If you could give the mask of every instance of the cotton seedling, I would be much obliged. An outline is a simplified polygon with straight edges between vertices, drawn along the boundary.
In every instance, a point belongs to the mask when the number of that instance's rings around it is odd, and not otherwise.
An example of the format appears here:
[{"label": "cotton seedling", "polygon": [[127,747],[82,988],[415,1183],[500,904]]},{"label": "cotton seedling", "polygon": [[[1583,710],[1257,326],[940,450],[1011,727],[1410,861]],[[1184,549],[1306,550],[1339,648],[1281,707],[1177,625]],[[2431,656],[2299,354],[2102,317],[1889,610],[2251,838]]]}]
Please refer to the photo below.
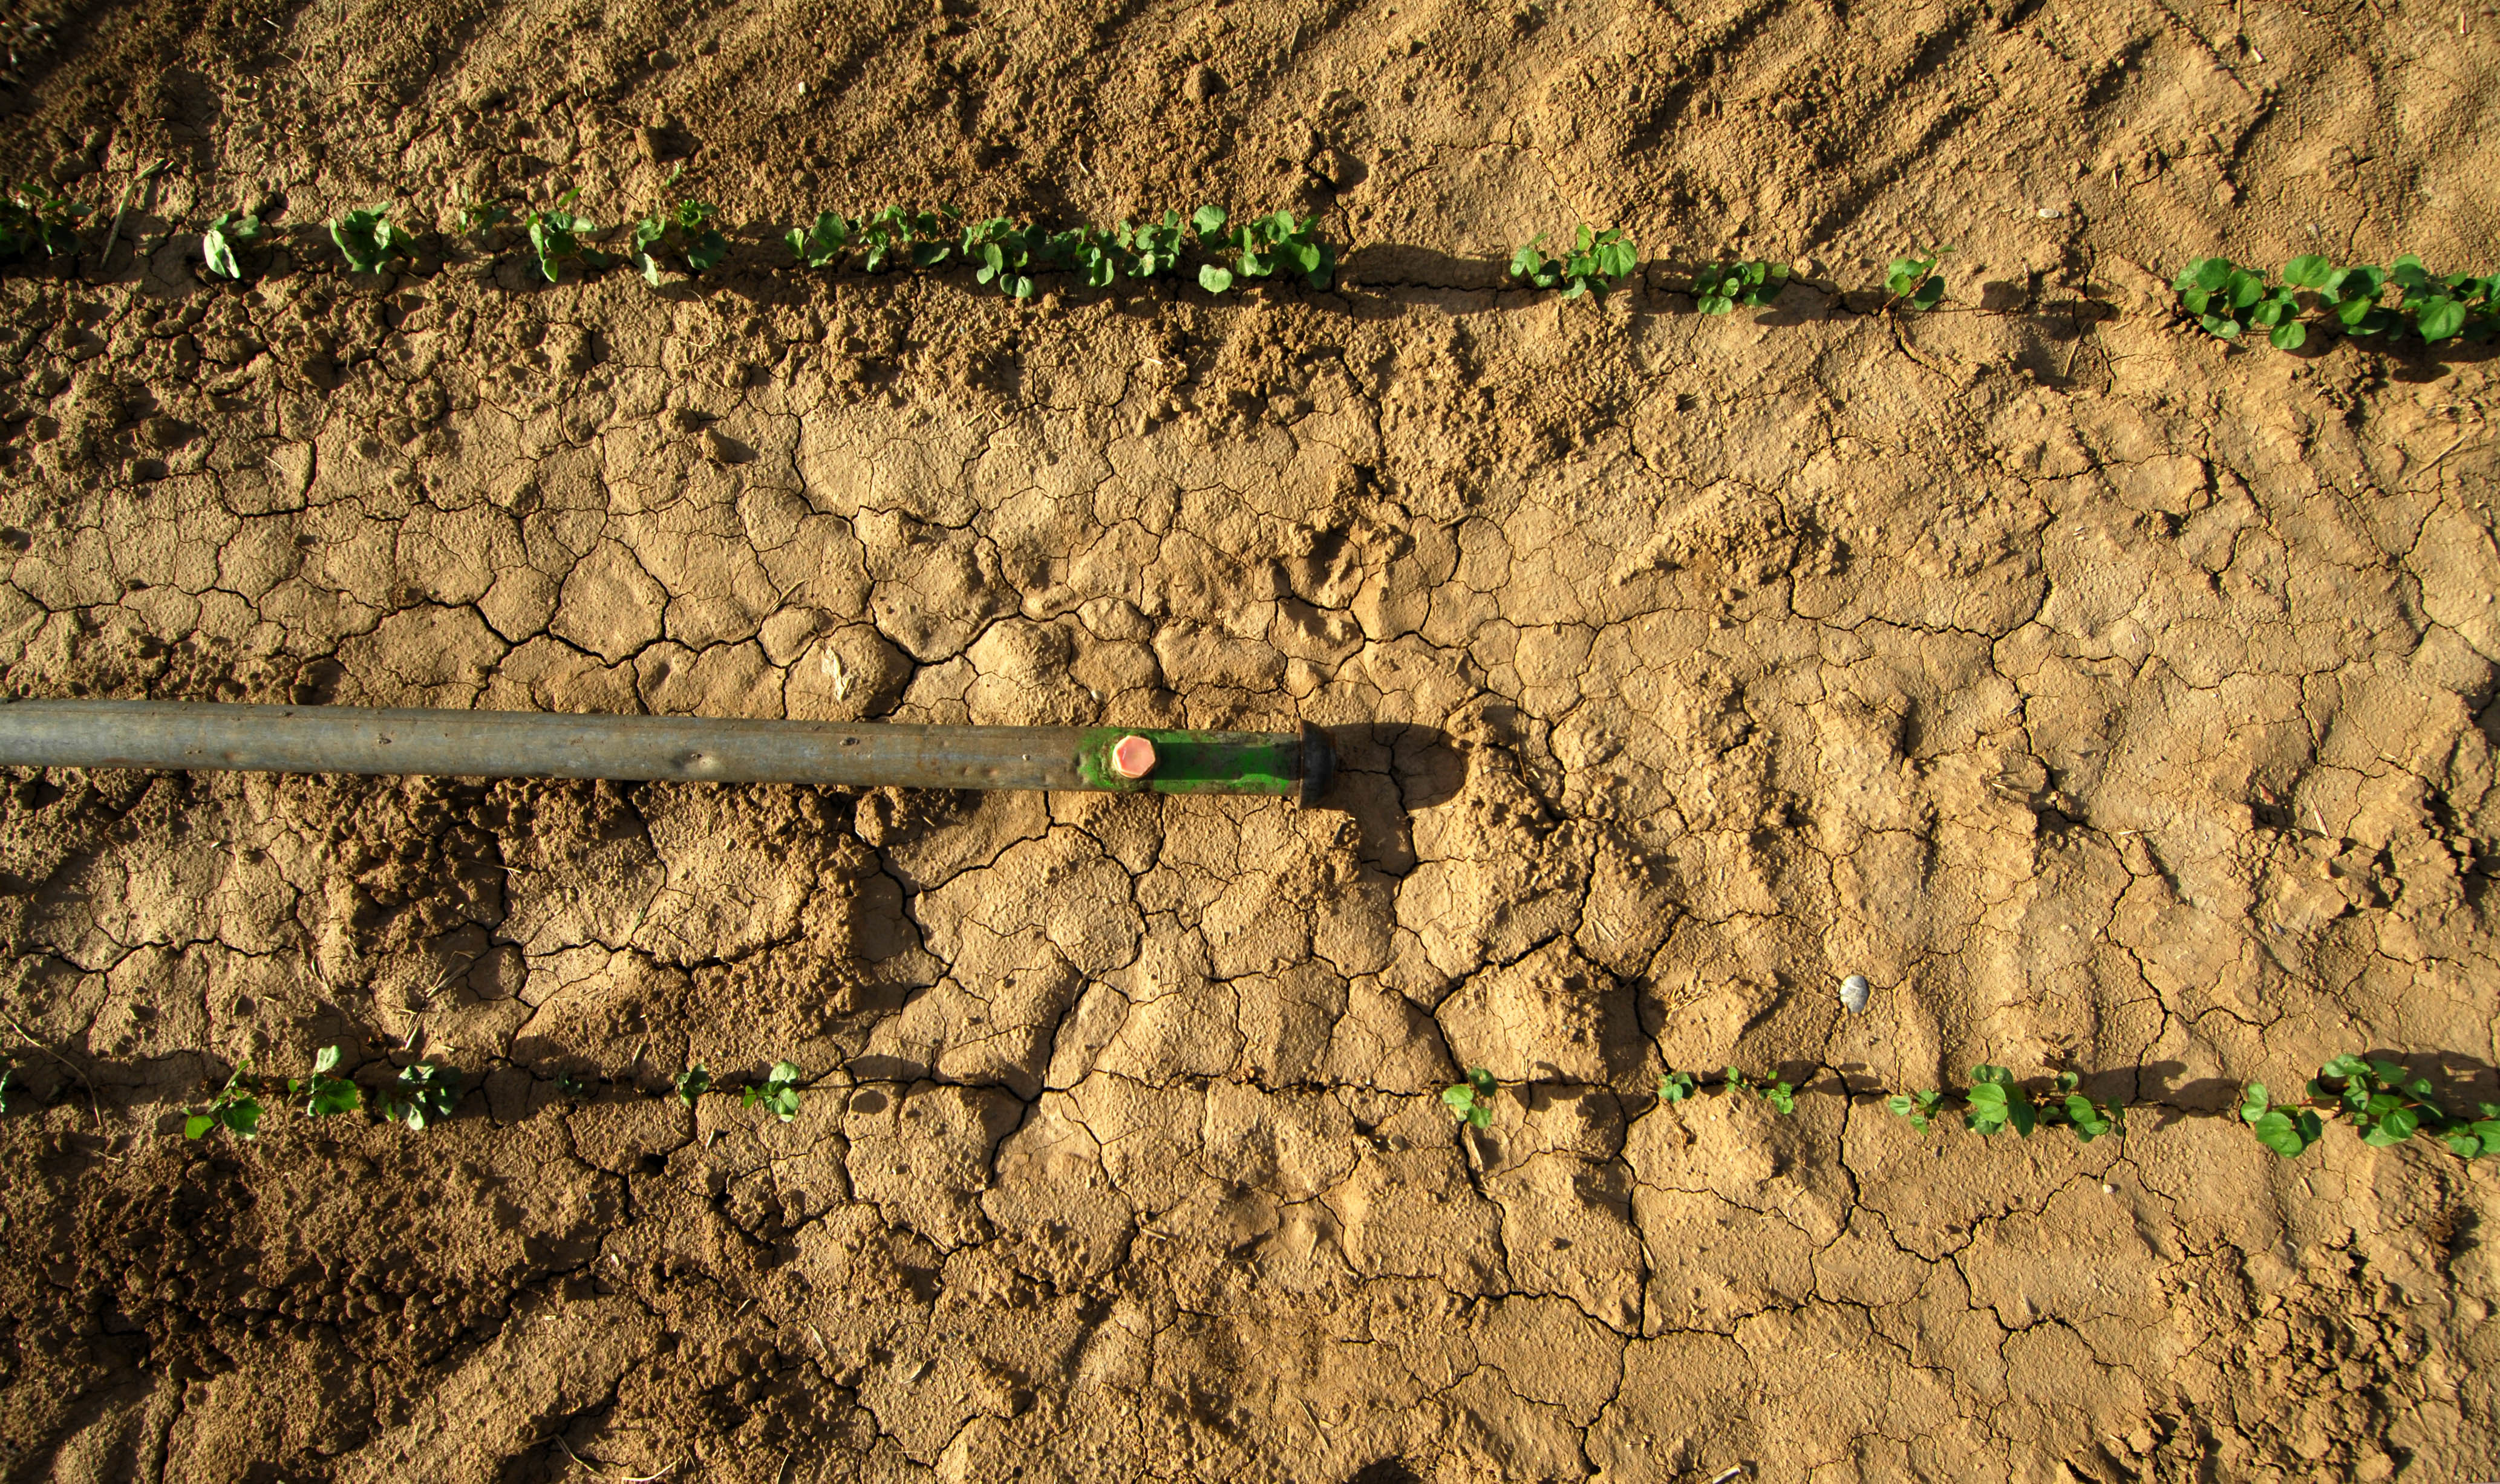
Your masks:
[{"label": "cotton seedling", "polygon": [[2056,1090],[2039,1112],[2039,1123],[2047,1127],[2063,1126],[2071,1130],[2081,1143],[2089,1144],[2097,1138],[2114,1132],[2123,1133],[2123,1111],[2119,1107],[2094,1100],[2078,1090],[2080,1079],[2074,1072],[2058,1073]]},{"label": "cotton seedling", "polygon": [[1637,248],[1620,227],[1595,230],[1583,223],[1575,227],[1572,248],[1548,256],[1543,247],[1548,234],[1541,234],[1514,251],[1508,270],[1511,276],[1539,289],[1562,285],[1562,297],[1567,301],[1591,293],[1599,298],[1629,276],[1637,265]]},{"label": "cotton seedling", "polygon": [[4,1063],[0,1063],[0,1115],[5,1115],[10,1107],[9,1096],[15,1084],[15,1067]]},{"label": "cotton seedling", "polygon": [[2266,330],[2269,341],[2279,349],[2295,349],[2306,341],[2306,328],[2297,317],[2296,284],[2270,285],[2264,273],[2242,268],[2225,257],[2208,257],[2184,270],[2173,282],[2185,309],[2215,338],[2236,341],[2251,328]]},{"label": "cotton seedling", "polygon": [[1067,266],[1089,287],[1100,288],[1108,286],[1118,275],[1123,252],[1115,236],[1089,226],[1081,226],[1050,234],[1044,241],[1042,254],[1047,261]]},{"label": "cotton seedling", "polygon": [[2393,323],[2393,317],[2378,304],[2388,277],[2385,271],[2369,264],[2339,268],[2323,255],[2298,256],[2286,265],[2283,275],[2287,286],[2314,291],[2319,304],[2347,335],[2360,337],[2380,333]]},{"label": "cotton seedling", "polygon": [[1887,1101],[1887,1107],[1893,1115],[1904,1118],[1923,1136],[1929,1132],[1944,1095],[1939,1090],[1930,1089],[1907,1093],[1891,1094]]},{"label": "cotton seedling", "polygon": [[2031,1095],[2015,1083],[2007,1068],[1983,1064],[1972,1070],[1973,1084],[1965,1095],[1966,1106],[1962,1113],[1967,1128],[1984,1136],[1991,1136],[2011,1126],[2021,1137],[2029,1138],[2037,1125],[2040,1113]]},{"label": "cotton seedling", "polygon": [[1790,280],[1791,269],[1787,264],[1762,261],[1736,261],[1705,264],[1695,272],[1694,289],[1698,311],[1705,314],[1727,314],[1737,306],[1758,306],[1771,305]]},{"label": "cotton seedling", "polygon": [[202,242],[205,265],[211,274],[230,279],[241,279],[244,274],[238,250],[251,247],[264,234],[264,225],[257,214],[223,212],[213,219],[203,234]]},{"label": "cotton seedling", "polygon": [[1151,279],[1170,271],[1179,264],[1190,228],[1176,210],[1168,210],[1160,219],[1134,225],[1124,219],[1113,234],[1113,243],[1126,257],[1125,271],[1131,278]]},{"label": "cotton seedling", "polygon": [[995,284],[1003,294],[1018,300],[1031,298],[1036,288],[1031,274],[1039,239],[1029,224],[1020,225],[1004,216],[986,219],[967,225],[960,242],[964,259],[977,264],[975,279],[982,284]]},{"label": "cotton seedling", "polygon": [[870,274],[904,265],[925,269],[941,264],[954,250],[954,225],[962,214],[950,207],[935,211],[912,210],[899,206],[887,206],[856,223],[856,240],[865,250],[863,266]]},{"label": "cotton seedling", "polygon": [[[2390,279],[2403,291],[2397,313],[2412,316],[2417,332],[2425,343],[2434,343],[2459,335],[2474,321],[2489,319],[2500,305],[2500,274],[2477,275],[2461,273],[2443,276],[2428,274],[2417,256],[2409,254],[2398,257],[2389,270]],[[2478,323],[2476,329],[2488,330]]]},{"label": "cotton seedling", "polygon": [[248,1058],[235,1067],[225,1084],[204,1109],[189,1113],[184,1122],[184,1137],[190,1140],[201,1139],[214,1129],[223,1128],[235,1136],[247,1141],[256,1137],[262,1107],[247,1080]]},{"label": "cotton seedling", "polygon": [[549,208],[526,210],[519,219],[543,276],[551,284],[558,281],[565,263],[577,263],[585,272],[607,267],[607,255],[583,243],[582,239],[600,230],[594,221],[572,210],[581,195],[579,186],[565,191]]},{"label": "cotton seedling", "polygon": [[2484,1104],[2482,1119],[2465,1119],[2451,1114],[2431,1100],[2432,1086],[2426,1078],[2411,1078],[2395,1063],[2347,1054],[2330,1059],[2307,1087],[2312,1099],[2334,1103],[2333,1115],[2346,1118],[2371,1146],[2385,1147],[2401,1145],[2417,1133],[2425,1134],[2459,1156],[2472,1159],[2500,1149],[2500,1106]]},{"label": "cotton seedling", "polygon": [[2468,1159],[2485,1156],[2500,1156],[2500,1104],[2479,1103],[2480,1117],[2469,1121],[2460,1121],[2442,1135],[2442,1140],[2453,1153]]},{"label": "cotton seedling", "polygon": [[1946,283],[1938,270],[1943,257],[1956,250],[1949,245],[1937,248],[1925,256],[1907,256],[1892,259],[1887,267],[1885,286],[1888,297],[1885,308],[1902,306],[1922,311],[1931,309],[1943,299]]},{"label": "cotton seedling", "polygon": [[799,1084],[805,1076],[796,1064],[783,1061],[774,1063],[761,1082],[746,1087],[741,1096],[741,1107],[750,1108],[761,1106],[783,1122],[793,1121],[799,1113],[803,1090]]},{"label": "cotton seedling", "polygon": [[1279,210],[1228,228],[1229,215],[1224,209],[1210,204],[1201,206],[1191,219],[1201,245],[1232,255],[1231,268],[1214,263],[1201,265],[1199,276],[1201,287],[1211,294],[1225,293],[1240,278],[1265,278],[1282,270],[1300,273],[1312,288],[1326,288],[1332,281],[1334,264],[1333,249],[1316,240],[1317,218],[1299,219],[1290,210]]},{"label": "cotton seedling", "polygon": [[390,203],[379,203],[347,210],[326,223],[331,237],[353,270],[364,273],[380,273],[392,259],[413,256],[413,242],[410,234],[390,221]]},{"label": "cotton seedling", "polygon": [[1751,1078],[1733,1066],[1728,1066],[1724,1073],[1725,1081],[1731,1092],[1750,1093],[1767,1103],[1780,1114],[1789,1115],[1795,1112],[1794,1088],[1784,1080],[1759,1080]]},{"label": "cotton seedling", "polygon": [[[718,210],[708,203],[682,198],[673,207],[664,205],[636,223],[631,234],[630,257],[648,284],[657,288],[661,281],[664,255],[676,257],[690,274],[699,275],[718,264],[729,249],[727,240],[713,223]],[[673,172],[663,186],[664,192],[675,185],[682,174],[682,167]]]},{"label": "cotton seedling", "polygon": [[1677,1104],[1695,1096],[1697,1089],[1697,1080],[1693,1073],[1669,1070],[1661,1075],[1658,1089],[1659,1099],[1665,1104]]},{"label": "cotton seedling", "polygon": [[1442,1102],[1463,1123],[1479,1130],[1489,1127],[1492,1117],[1492,1103],[1497,1084],[1494,1075],[1484,1067],[1468,1069],[1464,1082],[1446,1088],[1441,1095]]},{"label": "cotton seedling", "polygon": [[334,1044],[316,1052],[311,1077],[301,1079],[289,1078],[286,1084],[290,1099],[301,1099],[304,1112],[311,1116],[328,1116],[354,1111],[360,1104],[360,1091],[354,1082],[332,1075],[342,1060],[342,1048]]},{"label": "cotton seedling", "polygon": [[471,199],[464,190],[455,196],[453,207],[454,233],[462,237],[477,237],[514,219],[512,212],[503,204]]},{"label": "cotton seedling", "polygon": [[2271,1103],[2265,1083],[2253,1081],[2247,1085],[2238,1115],[2250,1126],[2260,1144],[2286,1159],[2296,1158],[2322,1136],[2322,1124],[2316,1113],[2295,1106],[2278,1107]]},{"label": "cotton seedling", "polygon": [[421,1061],[406,1067],[379,1099],[378,1110],[385,1120],[404,1123],[412,1130],[421,1131],[451,1116],[463,1087],[463,1077],[457,1070]]},{"label": "cotton seedling", "polygon": [[32,260],[39,252],[48,259],[74,254],[79,248],[78,225],[93,209],[55,193],[40,183],[0,187],[0,261]]},{"label": "cotton seedling", "polygon": [[676,1076],[673,1083],[675,1096],[689,1109],[695,1108],[697,1101],[712,1086],[712,1078],[703,1063],[695,1063]]},{"label": "cotton seedling", "polygon": [[851,241],[851,225],[839,212],[820,212],[812,226],[804,230],[795,228],[785,234],[784,241],[800,263],[811,269],[822,269],[839,265],[846,254]]}]

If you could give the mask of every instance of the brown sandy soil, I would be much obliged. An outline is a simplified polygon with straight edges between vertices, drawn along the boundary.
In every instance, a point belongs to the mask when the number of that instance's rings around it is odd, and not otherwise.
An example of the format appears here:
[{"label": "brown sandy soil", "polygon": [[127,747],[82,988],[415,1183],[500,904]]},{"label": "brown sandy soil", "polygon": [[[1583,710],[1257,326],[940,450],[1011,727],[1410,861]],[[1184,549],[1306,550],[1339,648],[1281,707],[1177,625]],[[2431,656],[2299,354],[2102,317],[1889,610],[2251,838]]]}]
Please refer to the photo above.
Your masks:
[{"label": "brown sandy soil", "polygon": [[[16,771],[0,807],[13,1106],[0,1130],[0,1472],[15,1480],[2465,1480],[2500,1472],[2495,1171],[2346,1133],[2286,1164],[2215,1111],[2348,1048],[2402,1054],[2456,1103],[2496,1099],[2494,380],[2473,354],[2230,351],[2169,321],[2163,280],[2205,251],[2469,260],[2500,239],[2500,20],[2489,4],[1591,3],[639,7],[218,2],[19,10],[0,161],[110,201],[153,157],[111,262],[0,277],[6,692],[745,715],[1333,726],[1350,767],[1340,812],[1231,801]],[[1208,197],[1320,210],[1354,257],[1338,291],[1057,293],[1018,310],[951,274],[911,281],[796,274],[769,236],[805,212],[904,199],[1105,219]],[[714,282],[536,285],[510,249],[378,280],[339,274],[317,223],[345,204],[584,187],[602,222],[642,206],[678,160],[741,226]],[[179,1115],[239,1059],[291,1073],[334,1042],[368,1082],[424,1051],[476,1080],[456,1118],[428,1132],[277,1112],[257,1144],[182,1142]],[[1507,246],[1585,218],[1673,260],[1733,245],[1812,264],[1773,310],[1698,318],[1671,263],[1601,306],[1497,290]],[[1918,1138],[1866,1094],[1957,1078],[1984,1059],[2145,1103],[2122,1140]],[[796,1122],[649,1095],[690,1060],[741,1078],[786,1056],[814,1080]],[[201,281],[196,229],[215,210],[267,202],[290,237],[246,287]],[[1793,1119],[1725,1098],[1659,1108],[1658,1072],[1734,1060],[1815,1084]],[[1947,312],[1892,318],[1863,293],[1884,256],[1936,239],[1958,244]],[[1471,1064],[1512,1081],[1485,1136],[1459,1137],[1437,1092]],[[1850,972],[1877,986],[1863,1019],[1834,1003]]]}]

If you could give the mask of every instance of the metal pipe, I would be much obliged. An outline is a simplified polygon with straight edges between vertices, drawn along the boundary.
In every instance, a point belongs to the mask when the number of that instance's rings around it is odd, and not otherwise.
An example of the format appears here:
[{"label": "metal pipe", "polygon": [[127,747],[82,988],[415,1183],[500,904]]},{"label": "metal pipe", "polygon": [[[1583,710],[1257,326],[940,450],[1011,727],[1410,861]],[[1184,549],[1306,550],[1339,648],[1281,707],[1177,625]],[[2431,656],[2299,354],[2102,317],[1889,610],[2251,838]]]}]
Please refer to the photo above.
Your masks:
[{"label": "metal pipe", "polygon": [[[1332,781],[1335,757],[1326,734],[1305,723],[1299,733],[1153,729],[846,724],[707,718],[107,700],[29,700],[0,704],[0,765],[824,784],[840,786],[1295,795],[1305,808],[1319,801]],[[1112,748],[1132,736],[1153,743],[1147,776],[1126,778],[1111,764]]]}]

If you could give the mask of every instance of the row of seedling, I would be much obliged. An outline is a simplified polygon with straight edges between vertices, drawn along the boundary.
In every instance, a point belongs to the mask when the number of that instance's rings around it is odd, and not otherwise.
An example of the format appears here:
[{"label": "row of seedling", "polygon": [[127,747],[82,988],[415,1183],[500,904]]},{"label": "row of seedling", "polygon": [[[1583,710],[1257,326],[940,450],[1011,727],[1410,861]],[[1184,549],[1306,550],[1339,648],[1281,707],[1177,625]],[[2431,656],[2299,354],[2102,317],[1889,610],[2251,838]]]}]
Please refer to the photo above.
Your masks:
[{"label": "row of seedling", "polygon": [[[888,205],[853,218],[831,210],[783,236],[795,267],[870,273],[968,264],[978,281],[1019,300],[1034,296],[1040,274],[1065,273],[1090,287],[1189,274],[1207,292],[1220,295],[1246,281],[1296,276],[1319,289],[1333,282],[1338,249],[1318,238],[1318,221],[1285,210],[1240,219],[1214,204],[1139,222],[1051,228],[1006,216],[969,218],[959,210]],[[2342,265],[2316,254],[2294,258],[2275,275],[2218,256],[2197,261],[2174,280],[2183,310],[2208,333],[2233,342],[2260,332],[2277,348],[2297,348],[2319,327],[2361,338],[2408,333],[2425,343],[2500,335],[2500,274],[2433,274],[2413,254],[2388,266]],[[509,229],[548,282],[629,263],[655,286],[676,272],[698,277],[723,261],[729,246],[713,204],[673,194],[681,173],[671,175],[652,210],[630,224],[618,253],[597,246],[604,229],[580,211],[577,187],[542,204],[458,200],[445,238],[464,243]],[[1541,235],[1512,252],[1507,276],[1520,285],[1599,300],[1640,268],[1637,245],[1622,228],[1577,225],[1561,245]],[[88,208],[40,185],[0,188],[0,262],[75,254]],[[350,269],[374,274],[415,261],[427,231],[398,204],[378,203],[344,211],[325,225]],[[1793,278],[1790,265],[1770,260],[1727,259],[1694,267],[1687,286],[1701,313],[1770,305]],[[1893,258],[1883,276],[1884,309],[1932,310],[1946,295],[1942,247]],[[238,280],[269,228],[257,215],[231,210],[214,217],[201,237],[209,273]]]},{"label": "row of seedling", "polygon": [[[2259,334],[2278,349],[2296,349],[2305,343],[2313,327],[2329,328],[2358,339],[2409,331],[2427,344],[2461,337],[2481,340],[2500,332],[2500,274],[2432,274],[2416,255],[2402,255],[2391,266],[2339,265],[2323,255],[2310,254],[2291,259],[2277,277],[2261,267],[2242,266],[2223,256],[2202,259],[2180,274],[2174,281],[2182,308],[2210,335],[2234,343]],[[2394,304],[2385,301],[2388,288],[2398,290]]]},{"label": "row of seedling", "polygon": [[[342,1059],[342,1048],[333,1045],[316,1052],[310,1077],[254,1078],[246,1058],[206,1105],[185,1111],[184,1137],[197,1141],[219,1129],[246,1141],[256,1137],[265,1112],[264,1098],[276,1098],[307,1116],[320,1118],[360,1112],[421,1131],[449,1117],[466,1087],[464,1076],[455,1069],[422,1060],[401,1069],[392,1081],[368,1087],[337,1075]],[[764,1109],[784,1123],[795,1119],[800,1110],[806,1075],[794,1063],[776,1061],[763,1077],[738,1090],[742,1107]],[[702,1097],[716,1091],[713,1078],[699,1062],[676,1075],[661,1096],[674,1095],[691,1110]],[[578,1078],[558,1078],[560,1091],[570,1100],[577,1100],[590,1090]],[[0,1093],[5,1093],[5,1076],[0,1076]]]},{"label": "row of seedling", "polygon": [[[1037,274],[1063,272],[1092,287],[1172,276],[1195,265],[1195,281],[1209,293],[1222,294],[1243,281],[1293,275],[1319,289],[1332,282],[1337,254],[1317,237],[1317,220],[1282,210],[1236,221],[1225,208],[1204,204],[1187,218],[1172,210],[1153,220],[1053,230],[1008,216],[970,218],[953,207],[928,210],[892,204],[855,217],[829,210],[782,238],[797,267],[876,273],[962,264],[973,268],[976,280],[1019,300],[1036,294]],[[674,272],[697,277],[721,263],[730,245],[717,224],[718,208],[693,198],[666,199],[630,226],[621,254],[596,247],[603,229],[578,210],[580,191],[572,189],[543,205],[460,202],[448,237],[457,242],[482,242],[501,228],[514,233],[546,281],[559,281],[570,267],[578,276],[628,262],[656,287]],[[326,223],[332,240],[353,271],[378,273],[414,260],[422,249],[409,213],[388,202],[345,211]],[[212,221],[202,240],[208,271],[230,279],[246,275],[246,252],[268,232],[257,216],[229,212]]]},{"label": "row of seedling", "polygon": [[[2248,1083],[2235,1113],[2261,1145],[2286,1158],[2296,1157],[2320,1139],[2327,1121],[2346,1121],[2373,1147],[2389,1147],[2422,1136],[2466,1160],[2500,1153],[2500,1104],[2480,1104],[2478,1118],[2452,1113],[2434,1101],[2429,1080],[2411,1076],[2392,1062],[2347,1054],[2329,1059],[2307,1084],[2305,1102],[2277,1105],[2262,1082]],[[2042,1129],[2065,1128],[2083,1143],[2124,1130],[2124,1108],[2085,1095],[2077,1073],[2059,1073],[2044,1092],[2023,1086],[2002,1066],[1975,1066],[1968,1087],[1889,1093],[1885,1107],[1924,1136],[1939,1122],[1957,1115],[1967,1130],[1986,1137],[2009,1131],[2026,1139]],[[1703,1074],[1668,1070],[1657,1086],[1660,1103],[1672,1106],[1710,1093],[1759,1099],[1781,1116],[1795,1113],[1800,1089],[1778,1078],[1752,1076],[1731,1065],[1714,1080]],[[1481,1130],[1490,1126],[1500,1082],[1480,1066],[1441,1094],[1443,1103],[1463,1124]]]}]

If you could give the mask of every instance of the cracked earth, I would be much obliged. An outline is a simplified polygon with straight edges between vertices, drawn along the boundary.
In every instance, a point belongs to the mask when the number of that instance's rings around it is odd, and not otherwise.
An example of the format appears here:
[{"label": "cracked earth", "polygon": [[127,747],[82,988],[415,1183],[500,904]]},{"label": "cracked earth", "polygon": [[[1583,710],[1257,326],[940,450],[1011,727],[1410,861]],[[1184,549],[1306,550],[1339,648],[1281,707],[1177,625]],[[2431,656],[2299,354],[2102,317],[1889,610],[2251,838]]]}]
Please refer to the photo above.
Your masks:
[{"label": "cracked earth", "polygon": [[[1799,2],[1694,16],[1601,5],[1024,16],[962,5],[888,17],[713,16],[427,8],[66,16],[12,90],[11,163],[117,183],[139,157],[179,157],[108,272],[1,278],[0,655],[8,693],[956,723],[1329,726],[1347,770],[1331,810],[1225,799],[10,770],[0,803],[1,997],[19,1088],[0,1128],[0,1467],[10,1480],[117,1480],[1582,1479],[2454,1480],[2500,1468],[2494,1172],[2342,1135],[2286,1164],[2220,1113],[2344,1049],[2398,1053],[2460,1104],[2500,1098],[2490,873],[2500,853],[2500,567],[2488,363],[2367,352],[2227,353],[2164,322],[2178,244],[2336,240],[2455,257],[2492,216],[2490,13],[1940,6],[1879,24]],[[1019,311],[953,277],[837,282],[787,273],[750,232],[716,286],[532,285],[511,252],[350,280],[299,229],[247,286],[204,283],[188,223],[262,190],[300,227],[353,200],[590,180],[609,219],[690,150],[736,217],[788,221],[853,180],[909,199],[960,185],[1108,216],[1163,196],[1257,192],[1323,210],[1355,250],[1337,293],[1056,295]],[[1496,291],[1498,247],[1579,214],[1813,260],[1774,311],[1704,320],[1657,274],[1600,306]],[[183,1144],[179,1116],[238,1061],[291,1073],[335,1042],[370,1081],[420,1049],[471,1074],[460,1116],[425,1133],[274,1113],[257,1144]],[[2127,1134],[2093,1145],[1915,1136],[1874,1094],[1957,1080],[1982,1060],[2138,1105]],[[1957,241],[1956,313],[1873,314],[1867,264],[1930,229]],[[653,1095],[685,1064],[745,1074],[786,1057],[811,1077],[796,1121]],[[1809,1085],[1793,1119],[1730,1098],[1659,1107],[1659,1072],[1735,1062]],[[1477,1064],[1508,1082],[1482,1135],[1456,1132],[1439,1090]],[[1179,120],[1201,133],[1167,148],[1094,133]],[[805,86],[916,109],[817,115]],[[380,103],[319,93],[343,67]]]}]

